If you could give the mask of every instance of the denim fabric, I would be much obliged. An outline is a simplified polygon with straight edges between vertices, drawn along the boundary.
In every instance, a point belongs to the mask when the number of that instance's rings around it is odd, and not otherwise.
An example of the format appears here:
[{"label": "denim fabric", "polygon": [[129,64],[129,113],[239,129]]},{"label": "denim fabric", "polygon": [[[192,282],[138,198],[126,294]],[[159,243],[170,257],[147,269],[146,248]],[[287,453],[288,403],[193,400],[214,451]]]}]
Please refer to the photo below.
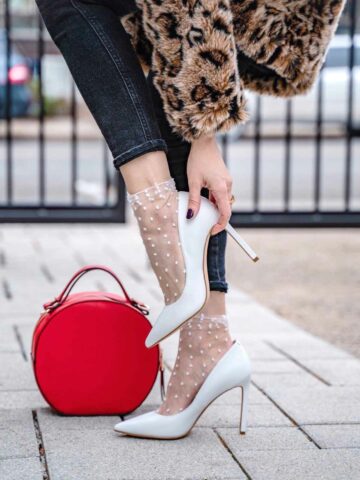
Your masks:
[{"label": "denim fabric", "polygon": [[119,0],[84,1],[76,0],[37,0],[37,4],[47,28],[51,36],[63,55],[78,87],[84,99],[98,124],[114,158],[114,164],[116,168],[130,160],[146,152],[158,150],[166,151],[166,143],[161,137],[143,72],[126,32],[118,18],[132,8],[132,2]]},{"label": "denim fabric", "polygon": [[[63,55],[82,95],[97,123],[113,155],[115,168],[147,152],[163,150],[167,153],[170,172],[175,181],[178,190],[189,191],[186,170],[190,145],[172,131],[164,112],[161,98],[153,83],[153,77],[151,72],[146,79],[127,35],[119,20],[120,16],[136,9],[135,0],[36,0],[42,17],[51,36]],[[225,279],[225,263],[226,231],[210,237],[208,249],[207,264],[211,290],[227,292],[228,285]],[[204,188],[201,193],[207,197],[209,192]]]}]

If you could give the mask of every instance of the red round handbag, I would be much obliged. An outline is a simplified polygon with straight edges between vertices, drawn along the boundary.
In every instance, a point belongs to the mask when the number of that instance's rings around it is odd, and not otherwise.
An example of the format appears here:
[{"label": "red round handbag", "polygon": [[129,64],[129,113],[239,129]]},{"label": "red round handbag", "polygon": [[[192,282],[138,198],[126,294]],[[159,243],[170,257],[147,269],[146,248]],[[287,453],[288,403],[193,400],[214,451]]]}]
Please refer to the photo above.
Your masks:
[{"label": "red round handbag", "polygon": [[[109,415],[129,413],[138,407],[145,399],[151,390],[160,370],[161,395],[164,393],[163,371],[160,347],[146,348],[144,342],[152,326],[146,316],[149,312],[148,307],[142,303],[130,298],[119,278],[107,266],[91,265],[79,270],[70,280],[61,294],[52,301],[44,305],[44,311],[34,329],[32,343],[32,357],[34,374],[41,393],[49,405],[60,413],[67,415]],[[91,270],[102,270],[108,273],[117,281],[123,292],[124,298],[112,293],[95,291],[70,294],[73,287],[82,276]]]}]

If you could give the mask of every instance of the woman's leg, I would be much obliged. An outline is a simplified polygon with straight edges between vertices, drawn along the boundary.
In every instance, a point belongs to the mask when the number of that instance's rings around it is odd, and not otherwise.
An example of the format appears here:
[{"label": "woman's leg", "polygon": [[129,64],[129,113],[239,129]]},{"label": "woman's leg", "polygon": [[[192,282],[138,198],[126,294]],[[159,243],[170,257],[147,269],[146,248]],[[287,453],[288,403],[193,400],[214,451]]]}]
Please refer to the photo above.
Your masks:
[{"label": "woman's leg", "polygon": [[[182,410],[189,404],[212,368],[233,343],[228,327],[226,314],[225,297],[228,287],[225,276],[225,266],[226,232],[223,231],[211,237],[209,241],[207,260],[208,271],[210,286],[210,298],[200,313],[181,327],[180,332],[178,352],[173,371],[169,380],[165,400],[158,410],[161,414],[172,414]],[[168,148],[167,157],[171,175],[174,179],[178,190],[189,191],[186,169],[188,156],[190,151],[190,144],[184,141],[177,134],[173,133],[164,113],[161,98],[153,84],[153,78],[151,73],[146,77],[153,100],[155,111],[162,136],[165,140]],[[208,191],[203,189],[202,194],[208,198]]]},{"label": "woman's leg", "polygon": [[[124,2],[120,0],[37,0],[38,7],[49,32],[65,59],[77,86],[102,132],[114,158],[114,166],[124,168],[123,175],[130,192],[143,188],[157,181],[162,181],[170,176],[165,156],[166,144],[160,133],[144,75],[128,36],[120,22],[119,16],[128,12],[123,9],[131,7],[131,0]],[[125,164],[136,158],[134,164],[125,168]]]},{"label": "woman's leg", "polygon": [[165,153],[167,149],[166,142],[162,139],[153,107],[152,101],[144,75],[128,36],[120,22],[119,16],[125,14],[124,7],[129,5],[130,0],[37,0],[40,11],[51,36],[63,55],[82,95],[99,126],[114,157],[114,166],[120,169],[129,195],[136,194],[130,199],[138,220],[142,237],[152,265],[164,294],[166,303],[173,302],[183,289],[185,276],[183,259],[177,233],[177,191],[172,184]]}]

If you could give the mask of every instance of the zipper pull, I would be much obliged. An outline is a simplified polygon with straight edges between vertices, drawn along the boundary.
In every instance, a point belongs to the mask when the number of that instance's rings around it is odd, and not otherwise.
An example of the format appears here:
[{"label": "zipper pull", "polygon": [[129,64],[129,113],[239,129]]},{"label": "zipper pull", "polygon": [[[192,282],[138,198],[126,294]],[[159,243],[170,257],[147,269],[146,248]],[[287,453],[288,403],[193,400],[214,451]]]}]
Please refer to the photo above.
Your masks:
[{"label": "zipper pull", "polygon": [[145,304],[138,301],[132,298],[130,300],[132,306],[133,306],[145,315],[149,315],[150,311],[150,307]]}]

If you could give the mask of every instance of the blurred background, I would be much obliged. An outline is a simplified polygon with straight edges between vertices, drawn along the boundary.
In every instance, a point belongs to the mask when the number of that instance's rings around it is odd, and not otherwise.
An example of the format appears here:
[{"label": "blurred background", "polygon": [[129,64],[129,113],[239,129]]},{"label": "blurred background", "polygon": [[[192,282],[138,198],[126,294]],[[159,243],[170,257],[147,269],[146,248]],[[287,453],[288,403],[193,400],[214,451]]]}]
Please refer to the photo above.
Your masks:
[{"label": "blurred background", "polygon": [[[233,176],[235,198],[232,222],[237,227],[248,228],[244,235],[260,253],[261,261],[256,268],[246,262],[229,240],[228,272],[230,283],[249,293],[290,320],[360,356],[359,296],[360,278],[359,270],[360,246],[358,231],[360,224],[360,29],[359,22],[360,0],[349,0],[317,83],[308,95],[286,100],[248,95],[250,122],[219,138],[225,159]],[[120,177],[113,168],[111,156],[97,127],[75,86],[65,63],[42,23],[33,0],[0,0],[0,222],[32,223],[68,222],[70,229],[73,222],[132,222],[127,211],[124,186]]]}]

